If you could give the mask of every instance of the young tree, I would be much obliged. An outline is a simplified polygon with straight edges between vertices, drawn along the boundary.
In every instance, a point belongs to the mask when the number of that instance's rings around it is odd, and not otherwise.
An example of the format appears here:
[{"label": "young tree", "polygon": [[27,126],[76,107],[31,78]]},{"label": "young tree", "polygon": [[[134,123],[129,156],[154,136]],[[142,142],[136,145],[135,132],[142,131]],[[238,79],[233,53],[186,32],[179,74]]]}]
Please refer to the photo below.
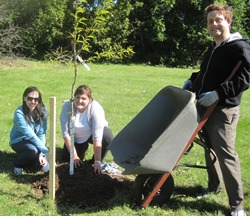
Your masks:
[{"label": "young tree", "polygon": [[[94,40],[91,42],[92,46],[92,51],[99,54],[91,57],[92,60],[99,61],[107,61],[115,63],[122,62],[126,62],[130,61],[134,53],[133,48],[128,42],[128,37],[132,31],[129,18],[130,13],[132,9],[132,6],[129,1],[125,0],[118,0],[114,1],[109,1],[108,5],[109,5],[108,13],[106,14],[105,18],[100,26],[100,29],[96,32]],[[105,3],[107,6],[107,1],[99,1],[99,7],[105,7]],[[92,11],[98,13],[98,7]],[[107,52],[102,52],[105,50]]]}]

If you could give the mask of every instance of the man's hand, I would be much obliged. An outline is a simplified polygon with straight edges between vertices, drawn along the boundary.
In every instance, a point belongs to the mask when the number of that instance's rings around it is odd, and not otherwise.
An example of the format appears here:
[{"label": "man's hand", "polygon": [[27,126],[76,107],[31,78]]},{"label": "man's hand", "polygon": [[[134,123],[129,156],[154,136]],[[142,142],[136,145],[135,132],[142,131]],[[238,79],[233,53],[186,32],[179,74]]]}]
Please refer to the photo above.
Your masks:
[{"label": "man's hand", "polygon": [[206,92],[200,95],[201,96],[199,100],[198,101],[199,104],[205,107],[209,107],[211,105],[219,99],[218,93],[215,91],[208,91],[210,92]]}]

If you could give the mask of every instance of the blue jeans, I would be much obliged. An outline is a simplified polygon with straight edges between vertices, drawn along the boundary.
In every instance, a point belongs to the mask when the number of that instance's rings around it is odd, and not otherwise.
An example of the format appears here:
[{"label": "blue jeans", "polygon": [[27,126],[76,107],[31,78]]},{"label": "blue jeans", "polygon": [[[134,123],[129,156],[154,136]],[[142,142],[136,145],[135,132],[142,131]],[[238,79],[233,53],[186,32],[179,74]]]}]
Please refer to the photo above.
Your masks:
[{"label": "blue jeans", "polygon": [[22,141],[11,145],[12,149],[17,153],[17,157],[14,161],[14,167],[20,168],[24,168],[36,171],[40,170],[42,167],[40,164],[39,160],[40,150],[38,150],[36,146],[28,140],[24,140]]}]

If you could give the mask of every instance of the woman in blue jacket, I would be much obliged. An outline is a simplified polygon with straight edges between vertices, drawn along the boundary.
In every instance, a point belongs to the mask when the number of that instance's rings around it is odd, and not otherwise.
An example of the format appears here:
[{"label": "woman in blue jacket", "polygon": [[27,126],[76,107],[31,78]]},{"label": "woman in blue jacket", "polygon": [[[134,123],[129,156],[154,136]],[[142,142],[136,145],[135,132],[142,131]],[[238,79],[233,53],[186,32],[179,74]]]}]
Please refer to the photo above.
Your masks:
[{"label": "woman in blue jacket", "polygon": [[47,160],[49,151],[45,144],[46,140],[47,118],[47,110],[42,101],[42,96],[39,90],[35,86],[31,86],[26,88],[23,94],[23,104],[16,109],[14,115],[13,125],[12,129],[10,133],[10,145],[13,150],[17,153],[17,157],[14,162],[14,174],[19,175],[23,174],[23,169],[41,170],[45,172],[49,171],[49,164]]}]

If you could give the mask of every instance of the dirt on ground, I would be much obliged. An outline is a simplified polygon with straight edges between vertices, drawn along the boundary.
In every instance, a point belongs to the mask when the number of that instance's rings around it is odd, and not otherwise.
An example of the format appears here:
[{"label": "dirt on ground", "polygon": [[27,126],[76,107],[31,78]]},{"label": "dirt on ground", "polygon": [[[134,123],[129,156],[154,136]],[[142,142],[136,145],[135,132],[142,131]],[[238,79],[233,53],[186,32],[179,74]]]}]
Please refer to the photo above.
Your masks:
[{"label": "dirt on ground", "polygon": [[[133,186],[133,182],[121,174],[117,175],[118,174],[104,172],[100,175],[94,173],[92,165],[89,163],[85,162],[78,168],[74,169],[74,174],[69,176],[69,164],[65,163],[57,165],[56,169],[55,184],[55,189],[56,193],[55,195],[57,204],[61,204],[65,206],[76,206],[80,208],[93,207],[102,207],[106,205],[108,201],[114,197],[117,191],[122,191],[126,194],[129,194]],[[49,192],[49,186],[48,188],[49,178],[49,174],[43,174],[45,175],[36,176],[32,184],[33,189],[39,194],[45,194]]]}]

